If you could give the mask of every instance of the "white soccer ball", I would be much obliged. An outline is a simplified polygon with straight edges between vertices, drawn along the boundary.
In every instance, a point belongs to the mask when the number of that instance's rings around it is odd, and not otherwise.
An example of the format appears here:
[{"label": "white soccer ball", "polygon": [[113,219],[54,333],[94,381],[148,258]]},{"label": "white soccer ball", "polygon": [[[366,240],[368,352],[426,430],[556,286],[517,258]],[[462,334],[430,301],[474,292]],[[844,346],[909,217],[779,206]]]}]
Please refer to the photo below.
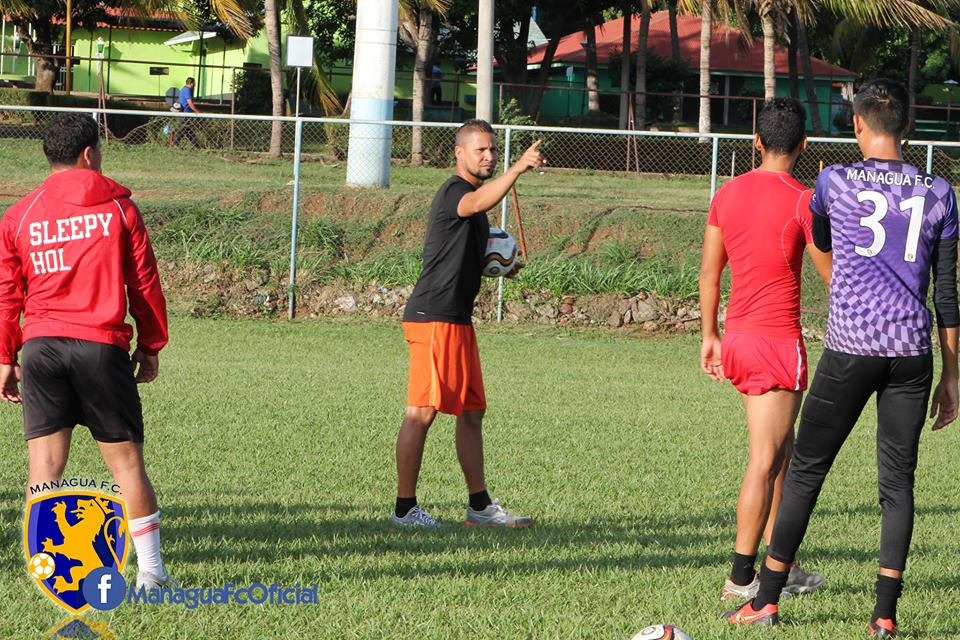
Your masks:
[{"label": "white soccer ball", "polygon": [[517,257],[517,244],[511,236],[502,228],[490,227],[486,250],[482,266],[482,274],[489,277],[499,277],[508,274],[514,267]]},{"label": "white soccer ball", "polygon": [[40,552],[31,557],[28,565],[31,576],[38,580],[44,580],[50,577],[55,572],[55,562],[52,556],[44,552]]},{"label": "white soccer ball", "polygon": [[670,625],[652,625],[642,630],[633,636],[632,640],[691,640],[690,636],[681,629]]}]

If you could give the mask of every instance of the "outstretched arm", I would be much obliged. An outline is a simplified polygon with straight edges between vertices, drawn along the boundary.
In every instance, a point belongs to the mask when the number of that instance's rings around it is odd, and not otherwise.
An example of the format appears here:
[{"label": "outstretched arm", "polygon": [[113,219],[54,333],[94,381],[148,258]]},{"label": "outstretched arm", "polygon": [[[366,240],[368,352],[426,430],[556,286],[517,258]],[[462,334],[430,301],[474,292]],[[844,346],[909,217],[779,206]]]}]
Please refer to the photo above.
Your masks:
[{"label": "outstretched arm", "polygon": [[547,162],[538,149],[542,141],[538,139],[526,150],[522,156],[501,175],[485,183],[473,192],[467,194],[461,199],[456,213],[463,218],[486,212],[498,204],[506,195],[522,174],[531,169],[544,166]]}]

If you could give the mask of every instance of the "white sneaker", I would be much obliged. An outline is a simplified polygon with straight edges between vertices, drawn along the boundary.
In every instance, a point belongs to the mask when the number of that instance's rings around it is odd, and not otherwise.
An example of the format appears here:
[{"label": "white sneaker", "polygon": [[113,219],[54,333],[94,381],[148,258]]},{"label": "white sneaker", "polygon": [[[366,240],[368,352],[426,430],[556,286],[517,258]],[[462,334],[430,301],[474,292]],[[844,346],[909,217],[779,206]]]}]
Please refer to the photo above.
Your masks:
[{"label": "white sneaker", "polygon": [[531,517],[518,516],[509,512],[498,503],[495,499],[491,504],[481,511],[477,511],[468,506],[466,510],[466,516],[465,525],[470,526],[502,527],[511,528],[526,528],[534,526],[534,521]]},{"label": "white sneaker", "polygon": [[137,575],[136,584],[136,590],[139,591],[142,587],[147,590],[162,589],[175,589],[179,587],[178,582],[168,573],[164,571],[163,575],[159,576],[151,572],[145,571],[139,571]]},{"label": "white sneaker", "polygon": [[738,585],[729,579],[725,581],[721,595],[721,600],[731,599],[732,598],[748,600],[756,597],[760,582],[759,575],[755,575],[752,581],[746,585]]},{"label": "white sneaker", "polygon": [[414,505],[403,518],[399,517],[393,512],[391,518],[394,525],[400,527],[415,527],[433,529],[440,527],[440,523],[429,515],[428,513],[417,505]]}]

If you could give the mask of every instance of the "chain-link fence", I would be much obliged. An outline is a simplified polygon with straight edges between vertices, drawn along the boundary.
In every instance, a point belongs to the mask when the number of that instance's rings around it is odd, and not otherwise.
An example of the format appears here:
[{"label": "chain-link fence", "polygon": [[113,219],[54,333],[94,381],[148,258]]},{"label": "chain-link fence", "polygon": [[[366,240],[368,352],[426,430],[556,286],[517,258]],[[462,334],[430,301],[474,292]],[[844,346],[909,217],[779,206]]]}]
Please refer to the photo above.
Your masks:
[{"label": "chain-link fence", "polygon": [[[291,215],[290,286],[291,314],[297,262],[298,198],[301,174],[309,188],[310,205],[315,209],[325,185],[343,185],[347,178],[351,120],[332,118],[279,118],[123,110],[78,110],[97,118],[107,142],[107,172],[156,199],[192,201],[210,197],[211,189],[226,207],[239,206],[252,190],[260,200],[249,205],[255,210]],[[688,211],[705,210],[709,197],[723,179],[758,166],[760,159],[750,135],[679,133],[498,125],[500,150],[506,164],[517,157],[537,138],[549,162],[547,171],[566,187],[582,182],[587,192],[590,184],[579,176],[602,175],[614,181],[595,193],[566,192],[580,197],[599,200],[641,175],[644,180],[689,176],[689,191],[703,190],[694,203],[685,205]],[[391,179],[399,188],[415,181],[418,187],[437,184],[438,174],[454,168],[455,123],[374,122],[390,131]],[[0,192],[10,203],[36,184],[44,163],[38,140],[43,125],[56,110],[38,107],[0,106],[0,135],[3,139],[0,166],[6,177]],[[812,186],[822,166],[857,161],[861,156],[854,139],[812,138],[795,171],[800,181]],[[903,148],[907,161],[960,185],[960,143],[912,141]],[[657,201],[652,206],[672,211],[673,203]],[[358,162],[381,162],[377,158],[364,155]],[[508,208],[504,202],[500,221],[505,224]],[[253,255],[258,251],[253,240],[246,249]],[[293,207],[285,197],[293,186]],[[420,166],[435,170],[417,174]]]},{"label": "chain-link fence", "polygon": [[[541,147],[552,168],[671,176],[676,175],[709,176],[715,181],[750,170],[760,163],[750,135],[684,133],[499,125],[501,151],[515,159],[534,139],[542,139]],[[297,145],[295,118],[122,110],[93,110],[89,113],[100,121],[106,140],[132,145],[175,146],[226,155],[269,154],[273,151],[289,158]],[[381,123],[392,128],[392,161],[401,164],[413,162],[439,168],[454,167],[453,143],[456,124],[396,122]],[[333,163],[347,160],[351,120],[334,118],[303,118],[301,149],[306,158],[324,159]],[[802,182],[811,184],[822,166],[855,161],[861,156],[853,138],[811,138],[806,152],[802,155],[795,172]],[[907,161],[960,185],[960,143],[933,141],[912,141],[903,148]],[[34,107],[0,106],[0,138],[37,138],[43,124],[54,110]]]}]

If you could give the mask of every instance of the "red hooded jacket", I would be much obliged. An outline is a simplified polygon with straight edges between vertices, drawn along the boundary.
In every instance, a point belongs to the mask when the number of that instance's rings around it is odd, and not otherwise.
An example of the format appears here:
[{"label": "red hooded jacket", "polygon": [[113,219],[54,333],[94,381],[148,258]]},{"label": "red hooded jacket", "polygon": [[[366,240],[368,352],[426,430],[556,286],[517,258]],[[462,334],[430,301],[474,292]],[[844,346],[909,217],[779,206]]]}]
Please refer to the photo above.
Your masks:
[{"label": "red hooded jacket", "polygon": [[149,356],[157,353],[168,341],[166,309],[155,258],[141,215],[130,198],[131,191],[94,170],[72,169],[51,174],[40,187],[8,209],[0,222],[0,363],[13,364],[24,341],[38,337],[65,337],[113,345],[129,351],[134,329],[125,321],[129,296],[129,311],[137,326],[137,348]]}]

